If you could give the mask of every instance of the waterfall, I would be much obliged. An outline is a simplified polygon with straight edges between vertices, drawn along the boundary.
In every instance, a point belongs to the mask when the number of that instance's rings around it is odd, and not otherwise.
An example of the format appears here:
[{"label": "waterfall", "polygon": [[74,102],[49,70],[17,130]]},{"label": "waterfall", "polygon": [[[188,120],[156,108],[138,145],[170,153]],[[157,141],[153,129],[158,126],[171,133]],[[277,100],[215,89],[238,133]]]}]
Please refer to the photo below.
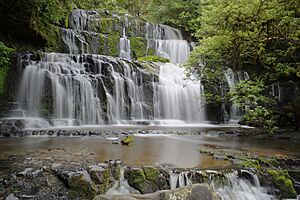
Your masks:
[{"label": "waterfall", "polygon": [[272,83],[271,86],[271,94],[273,97],[277,97],[279,102],[280,101],[282,100],[281,89],[279,83]]},{"label": "waterfall", "polygon": [[205,121],[204,112],[201,108],[203,101],[202,96],[203,88],[200,81],[194,81],[186,78],[184,73],[184,69],[179,66],[175,64],[169,63],[160,66],[159,80],[158,93],[158,107],[159,111],[157,111],[161,117],[165,119],[180,120],[185,120],[189,122],[198,122]]},{"label": "waterfall", "polygon": [[145,36],[148,42],[147,43],[147,49],[151,48],[155,49],[156,55],[165,58],[170,59],[171,62],[176,63],[182,64],[186,63],[190,53],[191,48],[187,41],[183,39],[182,33],[177,29],[164,25],[154,25],[147,23],[146,22],[145,28],[146,32]]},{"label": "waterfall", "polygon": [[119,57],[122,58],[129,60],[131,60],[131,52],[130,41],[131,40],[127,39],[126,32],[126,27],[128,27],[128,20],[126,16],[125,18],[124,23],[122,37],[120,38],[119,47]]},{"label": "waterfall", "polygon": [[268,194],[267,193],[266,189],[262,188],[259,183],[259,181],[257,175],[253,174],[250,173],[253,179],[254,179],[254,183],[252,183],[248,180],[244,179],[238,177],[237,172],[233,172],[233,173],[226,174],[227,179],[228,183],[223,186],[216,189],[215,188],[216,193],[220,196],[222,200],[275,200],[276,198]]},{"label": "waterfall", "polygon": [[[203,92],[202,82],[187,78],[181,64],[186,62],[190,52],[190,45],[184,40],[181,32],[177,29],[164,25],[155,25],[141,21],[133,23],[132,19],[127,15],[122,17],[97,11],[86,11],[76,9],[69,15],[69,29],[61,29],[64,51],[70,54],[56,53],[43,53],[41,60],[31,59],[22,60],[21,66],[22,72],[17,98],[19,107],[15,109],[15,113],[22,113],[22,119],[42,119],[52,126],[102,125],[109,124],[136,124],[146,120],[148,124],[202,123],[205,119]],[[148,47],[154,49],[156,55],[170,59],[171,63],[152,63],[153,70],[149,70],[148,64],[135,61],[131,61],[131,47],[130,40],[134,35],[147,41]],[[98,53],[97,45],[107,45],[107,41],[98,42],[104,34],[95,32],[101,30],[108,34],[113,30],[120,39],[116,42],[119,58],[99,55],[89,53]],[[114,21],[114,26],[107,28],[105,19]],[[20,118],[20,116],[11,115],[11,117]],[[28,53],[27,58],[33,56]],[[32,127],[40,127],[38,124]],[[40,120],[34,120],[33,123],[37,122]],[[30,127],[25,125],[26,129]]]},{"label": "waterfall", "polygon": [[[223,200],[275,200],[276,198],[268,194],[265,188],[261,187],[259,180],[257,175],[245,170],[241,173],[245,173],[250,176],[251,181],[239,176],[241,175],[236,171],[229,173],[224,174],[225,180],[221,181],[219,172],[209,170],[203,171],[190,171],[191,177],[188,176],[189,171],[176,172],[172,171],[169,171],[170,179],[170,189],[174,190],[179,187],[189,186],[192,185],[192,178],[196,173],[205,174],[209,175],[209,179],[205,183],[210,185],[219,197]],[[224,183],[216,184],[220,181]]]},{"label": "waterfall", "polygon": [[114,186],[106,192],[106,195],[109,196],[118,195],[135,194],[139,194],[141,193],[137,190],[129,186],[128,182],[127,181],[124,177],[124,167],[120,167],[120,177],[118,182],[116,182]]},{"label": "waterfall", "polygon": [[24,68],[20,84],[18,95],[19,108],[24,114],[24,118],[47,118],[52,126],[97,125],[127,123],[135,123],[135,121],[155,120],[155,123],[197,123],[202,122],[205,118],[204,111],[201,107],[203,103],[202,95],[203,91],[203,87],[199,81],[186,79],[183,68],[176,64],[170,63],[161,64],[157,65],[158,73],[152,73],[133,62],[111,57],[96,55],[79,55],[52,53],[45,53],[40,61],[28,60],[24,60],[28,65]]},{"label": "waterfall", "polygon": [[[239,82],[239,81],[246,80],[250,79],[250,78],[247,72],[243,71],[233,72],[233,70],[229,68],[229,69],[226,70],[224,74],[227,82],[230,89],[231,90],[234,88],[235,84]],[[242,115],[241,111],[236,104],[233,103],[230,109],[230,120],[239,120],[239,119]]]}]

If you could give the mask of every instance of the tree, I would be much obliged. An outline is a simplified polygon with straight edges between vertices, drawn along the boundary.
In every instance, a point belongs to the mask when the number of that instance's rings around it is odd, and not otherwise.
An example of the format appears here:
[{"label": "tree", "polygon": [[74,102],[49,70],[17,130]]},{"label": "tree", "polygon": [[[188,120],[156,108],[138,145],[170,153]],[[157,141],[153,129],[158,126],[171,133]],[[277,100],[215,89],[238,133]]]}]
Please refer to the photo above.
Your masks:
[{"label": "tree", "polygon": [[[288,0],[234,0],[230,1],[224,0],[208,0],[207,3],[202,5],[199,20],[201,23],[195,35],[199,41],[199,45],[192,54],[187,67],[190,73],[197,73],[200,79],[212,84],[221,80],[220,72],[227,68],[231,68],[235,70],[249,71],[253,80],[259,79],[261,81],[254,81],[250,85],[245,82],[238,85],[247,87],[258,86],[261,84],[266,85],[282,80],[292,80],[300,82],[300,1],[296,0],[286,1]],[[256,112],[259,105],[247,108],[247,113]],[[266,93],[262,92],[257,94],[260,97],[266,97]],[[234,95],[241,97],[239,92]],[[268,108],[261,105],[263,109]]]}]

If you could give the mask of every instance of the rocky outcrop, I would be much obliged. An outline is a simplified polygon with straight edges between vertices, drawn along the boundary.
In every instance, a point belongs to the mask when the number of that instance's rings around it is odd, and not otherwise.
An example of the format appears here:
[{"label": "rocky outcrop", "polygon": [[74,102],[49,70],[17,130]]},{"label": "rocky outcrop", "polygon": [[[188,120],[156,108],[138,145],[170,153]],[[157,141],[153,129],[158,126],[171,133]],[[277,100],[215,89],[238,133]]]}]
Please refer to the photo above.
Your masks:
[{"label": "rocky outcrop", "polygon": [[95,197],[94,200],[175,200],[173,199],[180,200],[214,200],[218,199],[215,195],[210,189],[209,186],[201,184],[196,184],[188,187],[184,187],[173,190],[169,190],[159,191],[154,193],[142,195],[123,195],[110,197],[105,195],[100,195]]}]

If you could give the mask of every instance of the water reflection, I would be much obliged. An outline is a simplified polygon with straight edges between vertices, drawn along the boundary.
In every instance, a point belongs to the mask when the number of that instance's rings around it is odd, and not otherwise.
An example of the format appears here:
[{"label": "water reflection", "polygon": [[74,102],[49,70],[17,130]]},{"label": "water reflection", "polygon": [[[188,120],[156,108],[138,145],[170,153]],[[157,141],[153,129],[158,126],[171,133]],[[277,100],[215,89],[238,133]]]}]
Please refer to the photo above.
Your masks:
[{"label": "water reflection", "polygon": [[89,151],[94,152],[98,162],[113,159],[121,159],[128,165],[152,165],[159,163],[171,164],[177,167],[189,167],[214,168],[230,166],[230,163],[226,161],[215,160],[210,156],[198,152],[198,147],[205,144],[213,144],[235,148],[255,151],[271,155],[276,153],[280,154],[299,155],[300,149],[299,141],[294,143],[290,141],[271,139],[269,141],[261,139],[254,139],[222,137],[206,137],[198,135],[181,136],[173,135],[159,135],[146,137],[136,136],[135,138],[134,145],[128,146],[112,144],[111,140],[104,139],[99,137],[36,137],[14,138],[0,138],[0,155],[9,152],[22,152],[30,150],[35,151],[42,149],[55,148],[63,148],[78,149],[82,147],[87,147]]}]

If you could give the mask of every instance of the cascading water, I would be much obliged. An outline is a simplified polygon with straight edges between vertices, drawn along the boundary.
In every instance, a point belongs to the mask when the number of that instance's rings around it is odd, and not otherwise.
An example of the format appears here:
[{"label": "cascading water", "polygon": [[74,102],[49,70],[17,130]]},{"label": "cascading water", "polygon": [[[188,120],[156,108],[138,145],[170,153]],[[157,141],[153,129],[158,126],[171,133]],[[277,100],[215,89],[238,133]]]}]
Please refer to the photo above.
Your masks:
[{"label": "cascading water", "polygon": [[[50,124],[54,126],[95,125],[122,123],[130,123],[141,120],[154,120],[161,122],[179,120],[183,122],[197,123],[204,120],[204,116],[203,111],[198,109],[201,107],[201,85],[199,81],[185,80],[184,70],[175,64],[168,63],[155,67],[160,68],[159,75],[152,74],[145,69],[139,68],[143,65],[138,65],[132,62],[106,56],[90,55],[78,55],[51,53],[45,53],[41,61],[24,60],[28,65],[24,68],[19,90],[18,99],[20,106],[19,110],[23,110],[25,118],[33,118],[44,117],[48,119]],[[26,55],[27,58],[32,55]]]},{"label": "cascading water", "polygon": [[129,186],[128,182],[127,181],[124,177],[124,167],[121,167],[120,170],[120,178],[118,182],[110,189],[106,192],[106,195],[109,196],[118,195],[135,194],[140,194],[140,192],[133,188]]},{"label": "cascading water", "polygon": [[189,171],[177,172],[170,171],[170,189],[175,189],[179,187],[189,186],[192,185],[192,180],[193,176],[197,173],[204,173],[209,175],[209,180],[205,183],[210,185],[219,197],[223,200],[274,200],[277,199],[273,196],[268,194],[265,188],[261,187],[257,175],[245,170],[242,171],[250,176],[252,180],[248,180],[240,177],[237,171],[230,172],[224,175],[225,180],[221,181],[223,184],[217,184],[217,182],[220,182],[220,176],[217,172],[209,170],[203,171],[191,171],[189,177],[188,175]]},{"label": "cascading water", "polygon": [[146,32],[146,36],[148,47],[147,46],[148,50],[150,47],[155,49],[156,53],[156,55],[165,58],[170,59],[171,62],[181,64],[186,63],[190,53],[190,46],[187,41],[183,39],[182,33],[178,30],[168,26],[162,25],[158,25],[146,24],[145,26]]},{"label": "cascading water", "polygon": [[259,181],[257,175],[251,174],[254,180],[254,183],[252,183],[248,180],[239,178],[237,175],[237,172],[226,174],[227,179],[229,184],[225,184],[223,187],[219,187],[215,189],[216,193],[220,196],[222,200],[275,200],[276,198],[268,194],[267,193],[266,189],[260,186]]},{"label": "cascading water", "polygon": [[128,20],[129,19],[125,18],[125,26],[124,24],[122,36],[120,39],[119,46],[119,57],[122,58],[129,60],[131,60],[131,53],[130,40],[127,38],[126,33],[126,27],[128,27]]},{"label": "cascading water", "polygon": [[160,117],[164,119],[180,120],[184,120],[190,122],[200,122],[205,120],[204,111],[200,109],[203,102],[202,93],[203,89],[199,81],[187,80],[184,74],[184,69],[177,65],[171,63],[167,63],[160,66],[159,80],[158,93],[158,102],[157,113],[160,113]]},{"label": "cascading water", "polygon": [[[184,40],[180,31],[169,26],[148,24],[144,22],[140,28],[143,33],[144,40],[148,41],[148,48],[154,48],[157,55],[170,59],[172,63],[152,64],[153,70],[144,67],[142,63],[130,61],[131,57],[130,36],[135,33],[129,33],[133,25],[127,21],[129,16],[122,17],[111,15],[112,19],[120,22],[121,26],[114,26],[115,30],[119,30],[119,55],[121,59],[104,56],[83,54],[97,51],[92,44],[97,35],[95,31],[95,23],[102,19],[106,14],[99,11],[92,11],[74,10],[70,16],[69,21],[69,29],[62,29],[62,40],[69,54],[51,53],[44,53],[40,61],[33,59],[27,59],[32,55],[27,55],[20,65],[23,67],[18,96],[19,110],[23,112],[23,118],[45,119],[49,126],[99,125],[124,123],[129,124],[134,124],[141,120],[156,123],[199,123],[205,120],[203,105],[203,88],[200,82],[189,79],[185,76],[184,69],[178,64],[186,62],[190,51],[189,43]],[[44,127],[44,125],[34,125],[34,127]],[[92,37],[92,41],[86,39]]]},{"label": "cascading water", "polygon": [[[230,89],[231,91],[234,87],[237,82],[245,80],[251,79],[250,78],[247,72],[243,71],[235,72],[233,72],[233,70],[229,68],[229,69],[226,70],[224,74],[227,82]],[[236,104],[232,104],[230,111],[230,120],[234,121],[239,120],[242,115],[241,111]]]}]

